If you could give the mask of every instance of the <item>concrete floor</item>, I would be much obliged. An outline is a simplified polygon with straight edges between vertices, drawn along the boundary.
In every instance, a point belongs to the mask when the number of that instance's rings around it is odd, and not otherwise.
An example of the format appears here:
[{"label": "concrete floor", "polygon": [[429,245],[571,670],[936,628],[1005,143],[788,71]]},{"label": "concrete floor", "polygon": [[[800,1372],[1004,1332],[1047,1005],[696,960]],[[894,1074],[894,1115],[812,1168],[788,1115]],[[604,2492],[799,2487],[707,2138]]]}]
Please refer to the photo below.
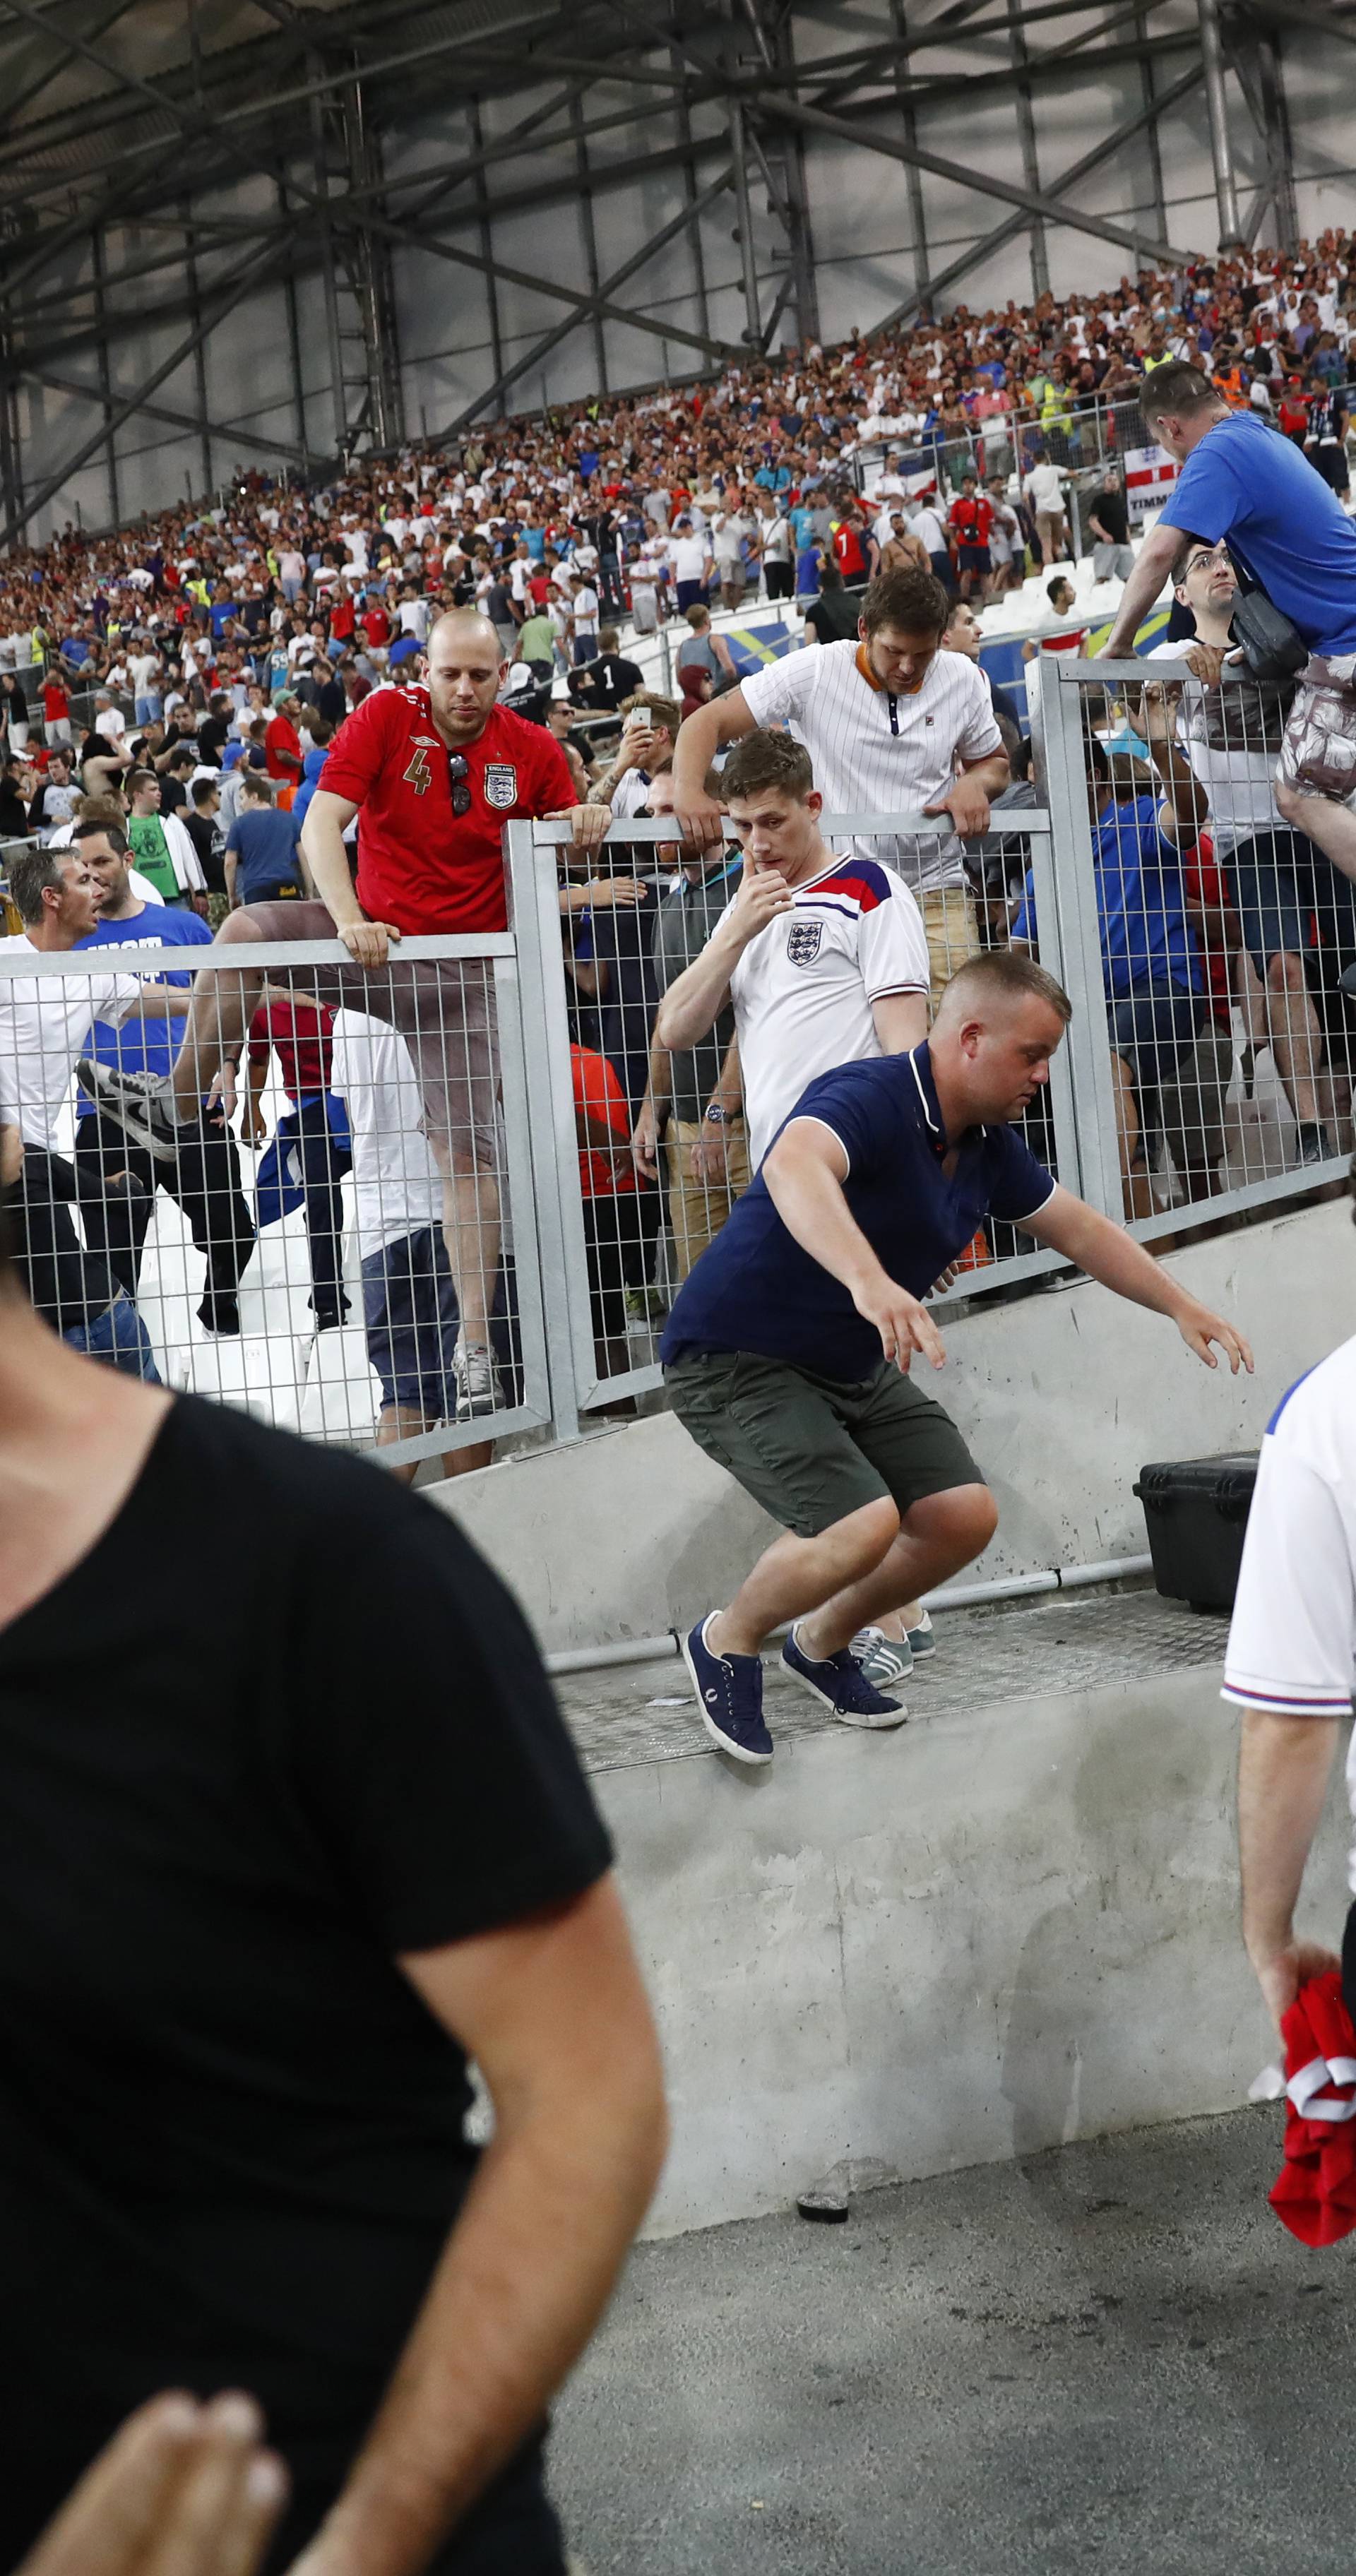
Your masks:
[{"label": "concrete floor", "polygon": [[553,2486],[587,2576],[970,2576],[1254,2576],[1349,2576],[1356,2554],[1350,2471],[1356,2367],[1351,2249],[1310,2255],[1278,2225],[1264,2198],[1279,2166],[1281,2112],[1270,2107],[1076,2146],[863,2197],[844,2226],[810,2226],[793,2213],[640,2247],[609,2319],[562,2401],[553,2450]]}]

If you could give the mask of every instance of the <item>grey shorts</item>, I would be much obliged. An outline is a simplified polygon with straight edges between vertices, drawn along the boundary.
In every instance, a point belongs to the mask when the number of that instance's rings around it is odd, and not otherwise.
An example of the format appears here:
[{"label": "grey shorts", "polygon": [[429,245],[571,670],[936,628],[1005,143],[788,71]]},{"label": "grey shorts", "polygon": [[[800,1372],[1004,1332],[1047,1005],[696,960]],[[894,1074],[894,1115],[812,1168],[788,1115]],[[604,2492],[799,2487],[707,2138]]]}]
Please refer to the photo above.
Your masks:
[{"label": "grey shorts", "polygon": [[863,1382],[845,1384],[757,1354],[707,1353],[680,1358],[664,1372],[670,1406],[702,1450],[730,1473],[775,1520],[802,1537],[813,1537],[866,1505],[887,1497],[895,1502],[902,1520],[913,1504],[934,1493],[985,1481],[945,1409],[887,1362]]},{"label": "grey shorts", "polygon": [[1287,724],[1276,774],[1277,783],[1342,804],[1356,801],[1356,656],[1346,655],[1330,661],[1312,655],[1298,681]]},{"label": "grey shorts", "polygon": [[[270,983],[295,983],[323,1004],[368,1011],[396,1027],[409,1045],[424,1104],[424,1128],[437,1153],[441,1146],[455,1162],[493,1169],[499,1160],[499,1072],[492,962],[472,959],[401,961],[398,944],[392,946],[387,967],[370,971],[349,960],[319,966],[269,967]],[[334,939],[335,923],[322,903],[293,901],[244,906],[261,942]]]}]

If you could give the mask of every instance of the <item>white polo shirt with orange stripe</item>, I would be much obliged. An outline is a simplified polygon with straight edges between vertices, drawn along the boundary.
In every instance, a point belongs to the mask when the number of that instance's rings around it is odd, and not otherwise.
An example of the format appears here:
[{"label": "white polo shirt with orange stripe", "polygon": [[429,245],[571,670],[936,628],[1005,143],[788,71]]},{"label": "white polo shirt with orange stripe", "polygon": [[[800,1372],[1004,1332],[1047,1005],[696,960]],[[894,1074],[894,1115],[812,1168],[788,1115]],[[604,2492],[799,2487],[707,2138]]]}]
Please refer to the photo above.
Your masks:
[{"label": "white polo shirt with orange stripe", "polygon": [[[986,678],[966,656],[939,650],[914,691],[895,695],[883,688],[871,669],[865,648],[849,639],[790,654],[741,681],[742,694],[758,726],[783,721],[809,751],[826,812],[916,810],[936,801],[954,782],[958,761],[973,762],[1003,749]],[[887,835],[855,838],[853,855],[892,864],[916,894],[965,884],[961,841],[954,833],[941,838]]]}]

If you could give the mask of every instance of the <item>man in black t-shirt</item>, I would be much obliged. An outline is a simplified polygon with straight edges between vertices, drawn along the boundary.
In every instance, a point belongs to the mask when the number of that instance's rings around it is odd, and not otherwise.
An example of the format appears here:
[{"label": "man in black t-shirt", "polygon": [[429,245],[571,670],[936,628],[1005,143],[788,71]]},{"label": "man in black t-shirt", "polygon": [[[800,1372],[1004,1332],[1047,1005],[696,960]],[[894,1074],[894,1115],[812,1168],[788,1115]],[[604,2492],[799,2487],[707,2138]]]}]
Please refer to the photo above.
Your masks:
[{"label": "man in black t-shirt", "polygon": [[571,698],[587,714],[618,710],[622,701],[644,687],[645,677],[641,667],[619,653],[619,631],[613,627],[604,627],[599,636],[600,651],[596,659],[580,666],[568,675],[567,685]]},{"label": "man in black t-shirt", "polygon": [[[657,2176],[664,2123],[656,2044],[609,1867],[609,1845],[520,1613],[452,1521],[366,1464],[268,1430],[234,1409],[169,1396],[76,1359],[32,1313],[11,1271],[0,1277],[0,2365],[7,2391],[0,2566],[14,2567],[83,2468],[131,2409],[164,2387],[251,2390],[293,2480],[270,2566],[334,2576],[564,2576],[563,2542],[541,2481],[541,2426],[553,2389],[593,2328]],[[473,2054],[495,2105],[495,2140],[482,2163],[464,2135]],[[223,1586],[217,1550],[200,1542],[207,1507],[214,1531],[250,1534]]]},{"label": "man in black t-shirt", "polygon": [[1128,579],[1134,567],[1134,556],[1129,540],[1128,507],[1117,467],[1111,466],[1105,471],[1102,488],[1093,498],[1089,514],[1090,525],[1094,536],[1093,567],[1095,580]]}]

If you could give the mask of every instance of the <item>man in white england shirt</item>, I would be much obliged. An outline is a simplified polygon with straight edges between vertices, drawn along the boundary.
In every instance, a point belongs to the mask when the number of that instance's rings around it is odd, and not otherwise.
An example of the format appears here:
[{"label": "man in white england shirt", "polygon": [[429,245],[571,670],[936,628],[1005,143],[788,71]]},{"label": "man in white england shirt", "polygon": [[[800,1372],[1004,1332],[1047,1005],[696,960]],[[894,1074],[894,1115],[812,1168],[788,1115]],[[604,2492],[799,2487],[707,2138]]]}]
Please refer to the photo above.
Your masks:
[{"label": "man in white england shirt", "polygon": [[765,724],[786,722],[807,748],[824,805],[830,813],[915,809],[950,817],[955,828],[942,836],[862,835],[853,840],[853,855],[893,866],[918,899],[927,936],[934,995],[980,945],[974,903],[966,884],[961,840],[988,830],[990,800],[1009,783],[1009,769],[984,676],[966,657],[940,649],[950,604],[940,582],[917,566],[877,576],[865,593],[856,644],[848,639],[772,662],[688,718],[680,729],[674,764],[677,818],[691,844],[707,847],[722,835],[722,811],[705,792],[705,777],[721,746]]},{"label": "man in white england shirt", "polygon": [[[1277,2025],[1305,1981],[1341,1966],[1348,2011],[1356,2004],[1356,1931],[1349,1911],[1343,1956],[1296,1935],[1294,1917],[1308,1855],[1322,1809],[1340,1723],[1350,1716],[1356,1679],[1356,1339],[1347,1341],[1298,1381],[1278,1405],[1264,1437],[1226,1655],[1224,1698],[1243,1710],[1238,1795],[1243,1938],[1266,2003]],[[1356,1813],[1356,1758],[1347,1751],[1347,1793]],[[1348,1865],[1348,1886],[1356,1893],[1355,1851]]]}]

